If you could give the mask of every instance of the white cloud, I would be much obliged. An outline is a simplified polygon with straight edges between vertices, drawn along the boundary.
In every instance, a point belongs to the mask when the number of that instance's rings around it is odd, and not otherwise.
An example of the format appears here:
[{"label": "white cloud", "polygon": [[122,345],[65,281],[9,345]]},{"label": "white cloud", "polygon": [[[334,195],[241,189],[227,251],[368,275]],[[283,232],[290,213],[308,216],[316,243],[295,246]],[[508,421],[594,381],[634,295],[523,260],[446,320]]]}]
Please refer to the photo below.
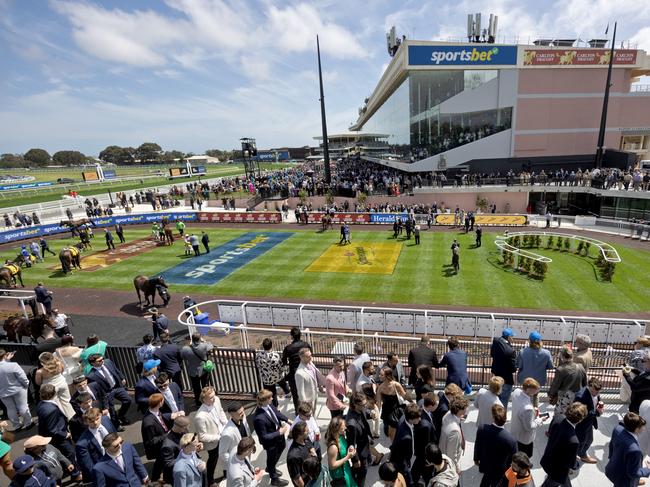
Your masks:
[{"label": "white cloud", "polygon": [[323,20],[320,13],[314,6],[302,3],[295,6],[289,6],[283,9],[273,6],[269,7],[268,16],[271,28],[272,40],[280,48],[292,52],[314,51],[316,46],[316,35],[318,35],[322,52],[339,59],[356,58],[362,58],[367,56],[366,50],[362,47],[352,33],[337,24]]}]

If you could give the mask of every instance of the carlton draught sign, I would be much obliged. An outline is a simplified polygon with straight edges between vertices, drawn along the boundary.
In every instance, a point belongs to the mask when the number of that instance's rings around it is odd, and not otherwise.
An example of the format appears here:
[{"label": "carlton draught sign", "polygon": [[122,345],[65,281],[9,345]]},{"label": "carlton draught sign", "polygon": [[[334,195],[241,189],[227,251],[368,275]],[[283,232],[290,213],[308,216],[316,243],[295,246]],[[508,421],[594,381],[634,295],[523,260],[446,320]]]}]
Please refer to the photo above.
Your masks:
[{"label": "carlton draught sign", "polygon": [[409,60],[409,65],[414,66],[464,65],[469,66],[496,65],[517,65],[517,46],[477,45],[469,45],[461,46],[425,46],[421,45],[409,46],[408,52]]}]

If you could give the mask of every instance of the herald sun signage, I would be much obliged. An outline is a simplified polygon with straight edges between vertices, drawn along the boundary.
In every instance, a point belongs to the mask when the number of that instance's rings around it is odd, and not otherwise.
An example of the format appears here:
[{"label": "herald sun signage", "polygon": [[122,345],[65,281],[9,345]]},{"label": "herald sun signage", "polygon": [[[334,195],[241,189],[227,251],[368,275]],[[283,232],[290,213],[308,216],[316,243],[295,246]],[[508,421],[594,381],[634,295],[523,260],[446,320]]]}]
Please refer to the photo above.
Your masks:
[{"label": "herald sun signage", "polygon": [[470,45],[450,46],[441,45],[437,46],[411,45],[408,50],[409,65],[414,66],[429,66],[452,65],[479,66],[486,65],[517,65],[517,46],[497,46],[490,44],[485,45],[469,44]]}]

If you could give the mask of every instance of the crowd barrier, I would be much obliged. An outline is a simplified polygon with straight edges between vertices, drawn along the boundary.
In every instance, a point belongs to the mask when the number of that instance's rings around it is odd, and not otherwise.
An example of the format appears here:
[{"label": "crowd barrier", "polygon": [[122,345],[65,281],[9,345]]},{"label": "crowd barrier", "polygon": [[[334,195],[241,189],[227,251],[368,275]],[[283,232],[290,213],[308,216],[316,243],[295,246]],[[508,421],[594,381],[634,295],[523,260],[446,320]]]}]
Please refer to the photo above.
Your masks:
[{"label": "crowd barrier", "polygon": [[[160,221],[163,217],[167,217],[171,221],[178,219],[187,222],[193,222],[198,220],[196,212],[161,212],[157,213],[98,217],[92,219],[97,227],[105,227],[117,224],[127,225],[138,224],[145,224]],[[38,225],[0,232],[0,244],[16,241],[63,233],[71,231],[69,227],[63,227],[58,224],[46,224],[42,225]]]},{"label": "crowd barrier", "polygon": [[[645,334],[647,322],[643,320],[561,315],[546,315],[425,309],[331,305],[318,304],[228,300],[215,300],[201,303],[199,308],[226,323],[241,323],[246,326],[267,325],[278,327],[296,326],[319,331],[346,331],[363,335],[374,334],[414,336],[423,334],[435,336],[448,336],[452,335],[479,338],[491,338],[498,335],[503,327],[510,327],[521,337],[527,337],[530,332],[539,331],[546,339],[573,343],[577,334],[588,334],[594,342],[605,344],[633,344],[638,336]],[[178,318],[181,323],[187,324],[187,318],[182,312]]]},{"label": "crowd barrier", "polygon": [[[255,351],[247,349],[215,348],[213,360],[216,368],[210,373],[210,379],[221,397],[236,399],[252,399],[261,388],[261,378],[254,361]],[[108,345],[106,354],[125,375],[127,389],[133,389],[140,376],[136,368],[137,360],[137,347],[121,347]],[[33,344],[10,343],[0,343],[0,348],[15,354],[12,360],[22,366],[30,377],[38,362],[37,351]],[[184,363],[181,363],[183,383],[183,392],[188,393],[192,392],[190,379]]]},{"label": "crowd barrier", "polygon": [[236,223],[282,223],[282,214],[279,212],[198,212],[198,222]]}]

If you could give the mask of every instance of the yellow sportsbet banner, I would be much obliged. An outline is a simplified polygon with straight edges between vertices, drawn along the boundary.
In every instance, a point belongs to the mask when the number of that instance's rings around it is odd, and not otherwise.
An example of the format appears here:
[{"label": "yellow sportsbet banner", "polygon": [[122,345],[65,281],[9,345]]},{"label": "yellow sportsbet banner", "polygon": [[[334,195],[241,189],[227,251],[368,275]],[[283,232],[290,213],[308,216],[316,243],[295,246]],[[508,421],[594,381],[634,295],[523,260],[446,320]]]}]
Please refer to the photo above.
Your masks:
[{"label": "yellow sportsbet banner", "polygon": [[[475,217],[475,225],[488,226],[523,226],[527,224],[527,215],[509,215],[487,214],[477,214]],[[435,224],[440,225],[448,225],[452,226],[456,224],[454,214],[436,214]],[[464,225],[464,221],[459,224]]]},{"label": "yellow sportsbet banner", "polygon": [[392,274],[402,249],[402,243],[355,242],[347,245],[333,244],[304,270],[308,272],[329,272],[375,274]]}]

